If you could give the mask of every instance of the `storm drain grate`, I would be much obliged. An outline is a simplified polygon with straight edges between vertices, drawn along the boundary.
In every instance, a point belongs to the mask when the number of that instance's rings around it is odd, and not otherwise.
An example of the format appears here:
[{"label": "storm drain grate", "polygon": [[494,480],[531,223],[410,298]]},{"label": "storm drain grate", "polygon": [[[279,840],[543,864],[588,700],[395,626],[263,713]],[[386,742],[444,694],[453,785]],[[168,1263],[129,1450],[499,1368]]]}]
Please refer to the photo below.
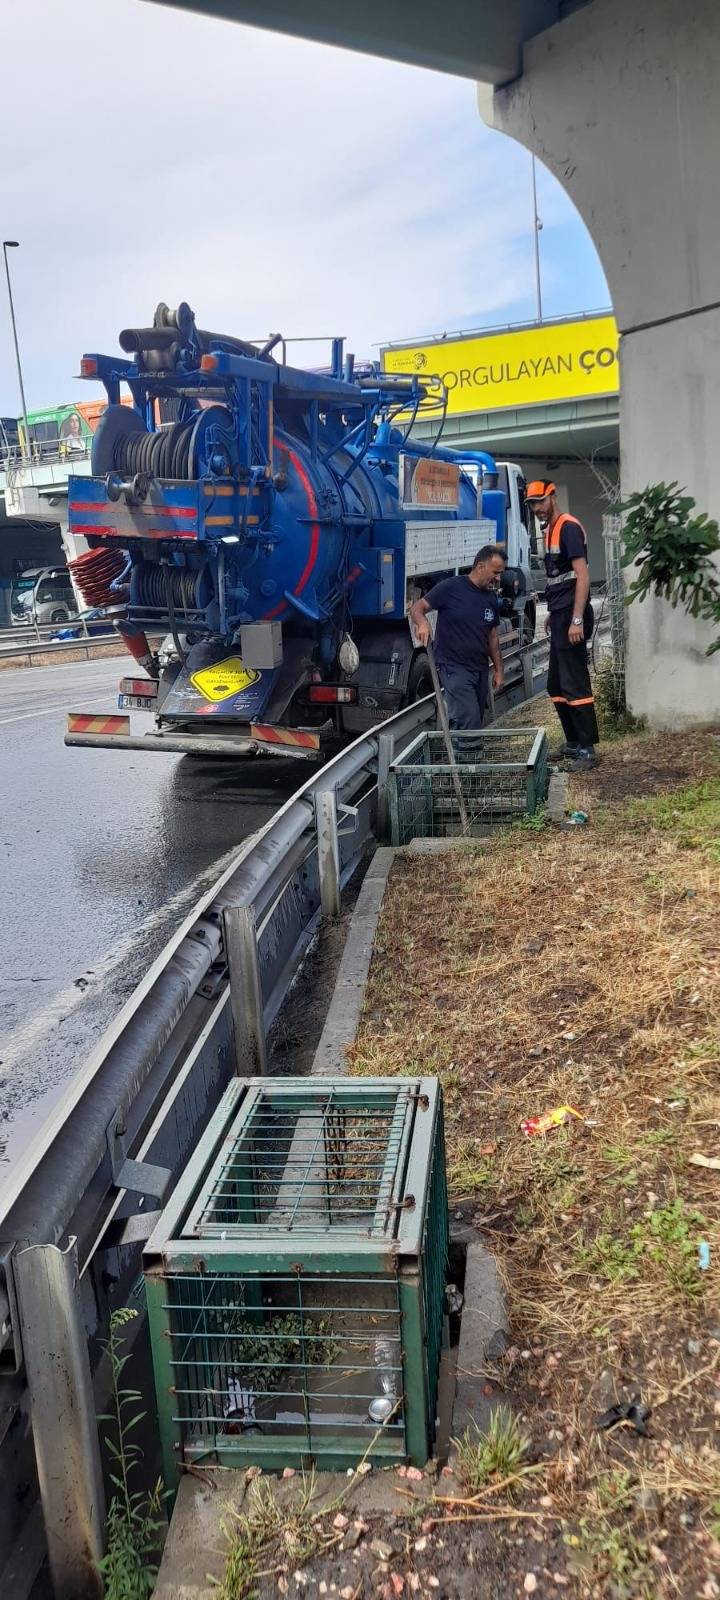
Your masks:
[{"label": "storm drain grate", "polygon": [[432,1449],[441,1347],[448,1224],[441,1092],[435,1079],[260,1079],[231,1084],[145,1250],[145,1275],[166,1481],[173,1485],[183,1464],[213,1461],[232,1464],[349,1466],[361,1459],[423,1462]]},{"label": "storm drain grate", "polygon": [[[535,814],[545,801],[548,781],[548,751],[545,730],[533,728],[507,729],[493,728],[480,731],[453,732],[452,741],[461,793],[472,832],[482,833],[489,827],[509,824]],[[388,781],[392,844],[405,845],[415,838],[455,836],[463,833],[456,783],[441,733],[426,730],[391,764]]]}]

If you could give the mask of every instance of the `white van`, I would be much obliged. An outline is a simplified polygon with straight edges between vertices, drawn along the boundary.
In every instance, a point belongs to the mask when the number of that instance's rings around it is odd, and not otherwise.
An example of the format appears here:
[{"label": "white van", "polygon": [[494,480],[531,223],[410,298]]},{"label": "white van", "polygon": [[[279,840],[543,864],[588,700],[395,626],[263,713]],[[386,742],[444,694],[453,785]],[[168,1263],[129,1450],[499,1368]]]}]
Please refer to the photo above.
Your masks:
[{"label": "white van", "polygon": [[18,626],[33,624],[52,624],[66,622],[78,614],[77,601],[67,567],[48,567],[28,570],[13,580],[11,599],[12,623]]}]

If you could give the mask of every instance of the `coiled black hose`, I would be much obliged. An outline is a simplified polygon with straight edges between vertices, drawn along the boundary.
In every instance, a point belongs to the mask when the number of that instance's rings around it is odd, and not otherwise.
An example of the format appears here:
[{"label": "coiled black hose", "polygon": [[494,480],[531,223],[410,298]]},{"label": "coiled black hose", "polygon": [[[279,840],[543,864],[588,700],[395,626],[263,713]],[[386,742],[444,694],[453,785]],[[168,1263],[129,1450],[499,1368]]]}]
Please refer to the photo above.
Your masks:
[{"label": "coiled black hose", "polygon": [[166,611],[171,601],[173,609],[184,612],[200,609],[199,594],[203,573],[171,566],[164,566],[151,562],[145,562],[136,567],[133,579],[132,602],[134,606]]},{"label": "coiled black hose", "polygon": [[120,435],[115,444],[113,462],[114,469],[128,478],[142,472],[157,478],[190,479],[190,450],[191,438],[197,419],[187,422],[176,423],[155,433],[135,432]]}]

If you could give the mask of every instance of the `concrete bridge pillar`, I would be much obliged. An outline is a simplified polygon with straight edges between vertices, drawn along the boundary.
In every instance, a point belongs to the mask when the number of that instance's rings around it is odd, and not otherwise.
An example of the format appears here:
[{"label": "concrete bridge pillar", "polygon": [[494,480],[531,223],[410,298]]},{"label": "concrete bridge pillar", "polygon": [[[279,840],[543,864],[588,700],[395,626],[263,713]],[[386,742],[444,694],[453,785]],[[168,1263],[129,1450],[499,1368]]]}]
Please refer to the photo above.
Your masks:
[{"label": "concrete bridge pillar", "polygon": [[[621,336],[621,482],[625,494],[657,482],[676,480],[694,496],[700,509],[720,520],[720,9],[717,0],[594,0],[524,45],[523,76],[502,89],[479,88],[483,119],[531,149],[567,189],[593,236],[606,273]],[[704,656],[714,630],[653,599],[628,611],[627,683],[630,708],[657,727],[678,727],[720,715],[720,655]]]}]

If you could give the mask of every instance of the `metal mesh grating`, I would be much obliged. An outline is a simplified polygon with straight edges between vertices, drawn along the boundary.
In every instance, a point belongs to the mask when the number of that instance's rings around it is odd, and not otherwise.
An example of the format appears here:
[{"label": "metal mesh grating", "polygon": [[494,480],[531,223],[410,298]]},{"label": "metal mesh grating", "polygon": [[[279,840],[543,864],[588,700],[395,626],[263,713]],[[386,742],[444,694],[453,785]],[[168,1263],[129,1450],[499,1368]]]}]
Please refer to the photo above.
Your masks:
[{"label": "metal mesh grating", "polygon": [[275,1232],[344,1228],[383,1233],[392,1219],[392,1202],[403,1146],[409,1103],[406,1089],[391,1090],[368,1106],[339,1098],[332,1088],[314,1091],[308,1085],[299,1104],[260,1091],[249,1106],[240,1112],[237,1123],[189,1219],[188,1231],[207,1238],[221,1233],[226,1237],[253,1224]]},{"label": "metal mesh grating", "polygon": [[387,1395],[391,1403],[383,1429],[385,1454],[401,1453],[404,1446],[399,1288],[396,1278],[335,1278],[327,1276],[177,1276],[169,1279],[165,1309],[169,1319],[174,1400],[174,1422],[183,1428],[186,1458],[197,1460],[208,1454],[261,1441],[266,1451],[276,1442],[316,1455],[341,1432],[345,1449],[355,1444],[360,1455],[377,1431],[373,1402]]},{"label": "metal mesh grating", "polygon": [[[462,796],[472,832],[482,833],[487,827],[503,825],[533,814],[546,800],[548,775],[548,752],[545,731],[537,728],[492,729],[476,732],[454,732],[452,738]],[[462,821],[453,773],[447,759],[442,733],[423,732],[391,767],[389,777],[389,797],[392,843],[400,846],[417,837],[450,836],[462,833]]]},{"label": "metal mesh grating", "polygon": [[145,1275],[161,1436],[167,1483],[175,1481],[181,1463],[209,1459],[227,1464],[348,1466],[370,1449],[370,1459],[425,1461],[433,1441],[443,1323],[448,1227],[441,1094],[433,1079],[261,1079],[231,1084],[145,1250]]},{"label": "metal mesh grating", "polygon": [[619,514],[603,516],[603,537],[605,545],[607,578],[607,601],[610,626],[613,670],[616,677],[622,678],[625,671],[625,632],[626,614],[624,602],[624,588],[621,561],[623,552],[622,519]]}]

